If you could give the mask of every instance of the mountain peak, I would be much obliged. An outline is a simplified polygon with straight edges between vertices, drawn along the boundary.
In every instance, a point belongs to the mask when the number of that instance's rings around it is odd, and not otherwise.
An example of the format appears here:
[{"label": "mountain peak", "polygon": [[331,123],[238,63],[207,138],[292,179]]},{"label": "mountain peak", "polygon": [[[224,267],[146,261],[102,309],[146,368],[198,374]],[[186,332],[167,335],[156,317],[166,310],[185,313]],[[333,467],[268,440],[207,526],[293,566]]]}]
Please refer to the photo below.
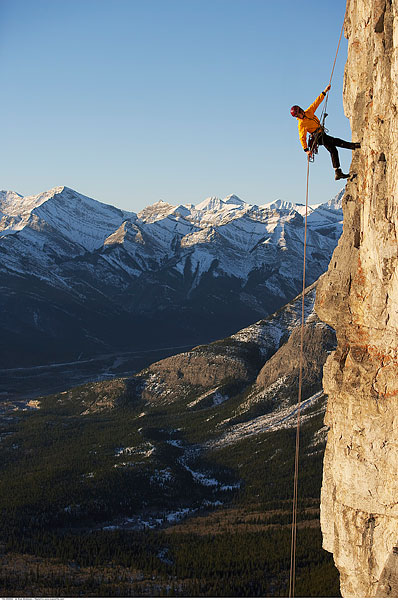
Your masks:
[{"label": "mountain peak", "polygon": [[123,211],[113,206],[102,203],[65,186],[57,186],[45,192],[32,196],[23,197],[12,193],[8,193],[8,204],[1,203],[1,207],[4,217],[1,222],[0,232],[2,236],[19,233],[25,231],[24,235],[28,237],[32,235],[32,230],[41,232],[49,228],[63,236],[67,243],[72,243],[77,247],[92,251],[102,246],[105,239],[117,229],[124,220],[135,218],[135,213]]},{"label": "mountain peak", "polygon": [[47,193],[50,194],[54,195],[56,194],[60,194],[64,191],[72,191],[72,192],[74,191],[70,189],[63,185],[59,186],[55,186],[55,187],[50,189]]},{"label": "mountain peak", "polygon": [[200,203],[196,205],[195,209],[198,211],[203,211],[216,212],[224,210],[230,210],[234,207],[243,207],[248,205],[236,195],[232,194],[224,199],[214,196],[209,197]]},{"label": "mountain peak", "polygon": [[159,200],[153,204],[146,207],[138,213],[137,217],[143,221],[151,223],[164,218],[174,211],[176,207],[162,200]]},{"label": "mountain peak", "polygon": [[20,204],[20,203],[23,198],[23,196],[13,191],[0,190],[0,212],[8,212],[9,208],[14,205]]},{"label": "mountain peak", "polygon": [[236,195],[234,194],[232,194],[223,199],[223,202],[227,204],[241,205],[242,206],[248,204],[245,202]]},{"label": "mountain peak", "polygon": [[222,207],[222,201],[219,197],[215,196],[210,196],[195,206],[195,209],[199,211],[218,210]]},{"label": "mountain peak", "polygon": [[344,187],[336,196],[325,203],[324,203],[319,206],[323,206],[328,208],[332,210],[341,210],[342,208],[342,199],[344,195],[345,189]]},{"label": "mountain peak", "polygon": [[300,204],[296,204],[285,200],[279,199],[276,200],[261,206],[265,208],[284,210],[297,210],[297,207],[302,206],[304,206]]}]

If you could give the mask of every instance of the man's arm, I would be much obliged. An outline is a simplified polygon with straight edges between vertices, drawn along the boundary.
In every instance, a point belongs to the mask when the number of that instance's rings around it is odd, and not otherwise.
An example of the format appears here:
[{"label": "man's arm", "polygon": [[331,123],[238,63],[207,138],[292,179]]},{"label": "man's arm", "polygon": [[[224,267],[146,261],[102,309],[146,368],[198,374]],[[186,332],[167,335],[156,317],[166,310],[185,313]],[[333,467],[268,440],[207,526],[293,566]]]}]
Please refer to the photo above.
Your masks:
[{"label": "man's arm", "polygon": [[306,151],[308,150],[307,143],[307,131],[305,127],[303,127],[301,122],[299,121],[298,123],[299,137],[301,144],[305,152]]},{"label": "man's arm", "polygon": [[307,110],[306,112],[312,113],[313,114],[324,99],[326,95],[326,93],[330,90],[331,86],[330,83],[325,89],[316,99],[310,106]]},{"label": "man's arm", "polygon": [[305,112],[310,114],[314,114],[316,110],[321,103],[324,99],[326,95],[324,91],[316,98],[316,99],[308,108]]}]

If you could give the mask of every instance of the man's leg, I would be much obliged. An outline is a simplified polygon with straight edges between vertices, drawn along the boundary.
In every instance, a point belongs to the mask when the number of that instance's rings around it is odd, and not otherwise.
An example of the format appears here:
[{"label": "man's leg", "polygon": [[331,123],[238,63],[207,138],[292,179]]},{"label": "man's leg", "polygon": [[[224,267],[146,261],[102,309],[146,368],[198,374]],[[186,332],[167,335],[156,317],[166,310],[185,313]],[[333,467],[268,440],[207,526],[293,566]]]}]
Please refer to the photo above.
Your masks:
[{"label": "man's leg", "polygon": [[358,147],[358,145],[342,140],[339,138],[335,138],[324,133],[319,140],[319,144],[324,145],[329,152],[331,156],[332,164],[335,170],[335,178],[336,180],[349,178],[349,174],[345,174],[341,172],[339,156],[336,146],[351,149]]},{"label": "man's leg", "polygon": [[339,138],[332,138],[331,136],[327,136],[330,137],[333,141],[335,146],[347,149],[355,150],[354,149],[360,148],[360,143],[358,143],[348,142]]},{"label": "man's leg", "polygon": [[336,169],[340,168],[340,162],[338,152],[336,146],[339,145],[334,142],[339,141],[343,141],[332,137],[325,133],[320,136],[319,144],[324,146],[329,152],[331,156],[332,166]]}]

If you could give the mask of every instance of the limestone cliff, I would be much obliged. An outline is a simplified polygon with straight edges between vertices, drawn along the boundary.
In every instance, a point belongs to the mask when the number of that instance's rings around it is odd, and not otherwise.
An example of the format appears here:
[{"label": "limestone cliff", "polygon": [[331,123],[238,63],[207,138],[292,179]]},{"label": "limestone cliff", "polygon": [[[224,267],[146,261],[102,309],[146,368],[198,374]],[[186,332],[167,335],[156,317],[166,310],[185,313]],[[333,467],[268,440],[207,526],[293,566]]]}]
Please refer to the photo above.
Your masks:
[{"label": "limestone cliff", "polygon": [[329,357],[324,370],[324,388],[329,397],[325,423],[330,427],[325,457],[321,507],[321,517],[324,547],[332,553],[341,575],[341,591],[344,596],[371,597],[398,597],[398,242],[398,0],[348,0],[345,21],[345,33],[349,41],[344,87],[344,106],[351,123],[353,140],[362,142],[362,148],[353,154],[352,170],[357,173],[356,179],[348,184],[343,202],[344,230],[329,267],[317,290],[317,312],[320,318],[336,329],[338,349]]}]

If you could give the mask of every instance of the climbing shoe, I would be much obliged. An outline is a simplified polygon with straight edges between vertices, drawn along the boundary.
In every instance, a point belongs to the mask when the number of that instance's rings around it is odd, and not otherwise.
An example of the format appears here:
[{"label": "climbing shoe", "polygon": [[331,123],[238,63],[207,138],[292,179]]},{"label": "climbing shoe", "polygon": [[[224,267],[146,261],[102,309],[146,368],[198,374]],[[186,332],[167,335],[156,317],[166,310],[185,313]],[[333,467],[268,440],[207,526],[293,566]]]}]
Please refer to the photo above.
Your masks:
[{"label": "climbing shoe", "polygon": [[336,169],[335,170],[335,180],[346,179],[351,175],[343,173],[340,168]]},{"label": "climbing shoe", "polygon": [[353,149],[358,149],[362,146],[361,145],[358,141],[358,143],[353,143]]}]

